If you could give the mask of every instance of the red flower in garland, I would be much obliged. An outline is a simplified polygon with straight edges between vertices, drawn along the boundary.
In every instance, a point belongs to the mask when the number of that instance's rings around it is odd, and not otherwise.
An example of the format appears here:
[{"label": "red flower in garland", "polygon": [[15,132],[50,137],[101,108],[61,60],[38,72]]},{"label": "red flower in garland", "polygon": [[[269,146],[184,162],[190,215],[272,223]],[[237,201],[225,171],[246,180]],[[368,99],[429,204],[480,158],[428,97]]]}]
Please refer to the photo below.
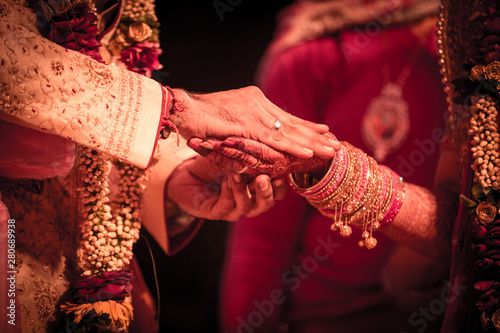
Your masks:
[{"label": "red flower in garland", "polygon": [[473,62],[486,65],[494,61],[500,61],[500,9],[491,14],[487,22],[485,22],[485,28],[484,32],[483,37],[480,41],[478,47],[478,53]]},{"label": "red flower in garland", "polygon": [[101,274],[78,280],[70,285],[70,292],[72,296],[72,300],[77,304],[88,303],[99,301],[109,300],[122,301],[129,296],[132,289],[130,282],[132,275],[129,271],[122,270],[118,271],[105,272]]},{"label": "red flower in garland", "polygon": [[495,35],[490,35],[481,40],[478,50],[484,55],[481,62],[485,64],[495,61],[500,61],[500,37]]},{"label": "red flower in garland", "polygon": [[497,281],[482,281],[475,283],[474,288],[477,290],[482,292],[481,296],[476,304],[480,310],[487,311],[497,307],[500,297],[500,287]]},{"label": "red flower in garland", "polygon": [[493,223],[483,225],[477,221],[481,219],[478,217],[475,222],[475,226],[472,232],[472,235],[474,239],[472,246],[479,258],[475,264],[478,269],[485,270],[498,271],[500,268],[500,229],[499,220],[494,220]]},{"label": "red flower in garland", "polygon": [[[483,239],[496,238],[500,238],[500,226],[496,226],[488,228],[484,226],[480,225],[478,225],[474,228],[473,233],[473,235],[475,239],[479,240]],[[497,221],[494,222],[497,223]]]},{"label": "red flower in garland", "polygon": [[500,36],[500,11],[495,11],[490,18],[489,22],[487,24],[485,29],[485,33],[486,35],[495,34],[499,36]]},{"label": "red flower in garland", "polygon": [[90,11],[88,6],[80,5],[76,5],[68,14],[69,19],[65,19],[65,16],[61,16],[60,19],[50,24],[49,29],[49,39],[54,42],[68,49],[78,51],[103,63],[102,58],[99,52],[100,42],[95,38],[99,31],[97,27],[97,16],[91,11]]},{"label": "red flower in garland", "polygon": [[157,70],[163,68],[158,59],[159,55],[163,52],[161,51],[159,43],[147,41],[141,43],[137,43],[133,46],[127,48],[122,51],[120,55],[121,56],[121,60],[127,67],[127,69],[146,76],[151,77],[152,71]]}]

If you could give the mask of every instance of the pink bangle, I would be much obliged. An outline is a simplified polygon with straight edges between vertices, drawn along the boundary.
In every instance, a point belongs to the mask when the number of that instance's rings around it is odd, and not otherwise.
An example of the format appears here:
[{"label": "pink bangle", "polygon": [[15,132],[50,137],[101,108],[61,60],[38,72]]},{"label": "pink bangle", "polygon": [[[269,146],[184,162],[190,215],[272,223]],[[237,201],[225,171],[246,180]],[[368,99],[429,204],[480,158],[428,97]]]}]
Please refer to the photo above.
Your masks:
[{"label": "pink bangle", "polygon": [[393,221],[401,209],[404,201],[405,195],[405,188],[402,177],[401,177],[390,169],[384,166],[390,173],[393,178],[394,184],[394,191],[392,201],[390,207],[380,225],[384,225]]},{"label": "pink bangle", "polygon": [[341,149],[337,153],[324,177],[311,187],[307,188],[308,184],[312,183],[311,179],[304,178],[302,187],[298,186],[293,177],[290,177],[292,188],[307,199],[311,205],[317,208],[321,214],[334,220],[331,230],[338,230],[341,236],[348,237],[352,232],[351,224],[362,228],[362,240],[358,243],[368,249],[374,248],[378,241],[372,236],[373,231],[392,221],[401,209],[405,195],[405,190],[402,178],[386,166],[378,165],[374,159],[368,156],[363,152],[344,142]]},{"label": "pink bangle", "polygon": [[[315,192],[310,194],[303,193],[313,200],[318,200],[326,197],[338,188],[344,178],[348,168],[349,161],[347,151],[344,149],[340,149],[337,153],[338,161],[331,161],[336,164],[335,167],[328,176],[323,178],[317,185],[321,185]],[[330,181],[333,179],[333,182]]]},{"label": "pink bangle", "polygon": [[292,187],[298,194],[312,198],[319,198],[323,197],[328,190],[327,186],[330,182],[333,177],[335,176],[334,184],[337,185],[341,182],[344,176],[347,169],[347,151],[342,147],[336,154],[332,161],[329,169],[323,178],[317,183],[312,186],[307,188],[303,188],[298,185],[297,184],[292,174],[289,175],[289,182]]}]

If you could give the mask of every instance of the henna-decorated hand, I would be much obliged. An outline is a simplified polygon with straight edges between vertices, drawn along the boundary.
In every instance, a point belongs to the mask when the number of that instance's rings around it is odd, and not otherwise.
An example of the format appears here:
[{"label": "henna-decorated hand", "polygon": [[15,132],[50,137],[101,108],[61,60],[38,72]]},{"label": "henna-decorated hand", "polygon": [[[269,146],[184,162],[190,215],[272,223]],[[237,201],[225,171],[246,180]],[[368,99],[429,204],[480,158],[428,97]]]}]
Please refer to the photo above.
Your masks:
[{"label": "henna-decorated hand", "polygon": [[222,169],[255,177],[260,174],[266,174],[273,178],[285,176],[290,173],[299,172],[311,172],[320,171],[328,168],[329,161],[316,156],[308,159],[299,158],[295,156],[285,152],[278,151],[260,142],[254,140],[237,137],[229,137],[224,140],[212,138],[202,140],[198,138],[194,138],[188,141],[188,146],[203,156]]}]

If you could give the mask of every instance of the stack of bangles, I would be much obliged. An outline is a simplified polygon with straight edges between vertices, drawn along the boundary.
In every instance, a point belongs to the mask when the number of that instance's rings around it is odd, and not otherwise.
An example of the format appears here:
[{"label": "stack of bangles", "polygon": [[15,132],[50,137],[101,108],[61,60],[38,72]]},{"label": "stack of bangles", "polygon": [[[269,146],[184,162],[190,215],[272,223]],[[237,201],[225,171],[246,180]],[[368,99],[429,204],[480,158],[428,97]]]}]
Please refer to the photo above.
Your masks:
[{"label": "stack of bangles", "polygon": [[360,150],[345,142],[341,142],[342,146],[337,152],[325,174],[319,179],[309,173],[294,173],[289,175],[289,180],[293,189],[298,193],[306,198],[309,203],[316,208],[324,215],[330,218],[335,222],[331,225],[331,230],[339,230],[340,236],[347,237],[353,233],[350,224],[362,228],[362,239],[358,244],[372,250],[377,245],[377,241],[372,235],[373,231],[392,221],[401,209],[405,195],[405,189],[403,179],[396,173],[384,165],[378,165],[376,161]]}]

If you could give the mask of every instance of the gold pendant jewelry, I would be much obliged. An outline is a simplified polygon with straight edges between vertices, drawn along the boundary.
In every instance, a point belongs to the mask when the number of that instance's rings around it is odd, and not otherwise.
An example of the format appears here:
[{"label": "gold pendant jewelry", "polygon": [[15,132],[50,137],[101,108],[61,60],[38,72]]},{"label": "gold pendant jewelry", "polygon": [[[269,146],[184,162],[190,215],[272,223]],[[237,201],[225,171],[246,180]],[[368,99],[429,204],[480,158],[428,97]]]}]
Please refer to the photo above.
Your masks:
[{"label": "gold pendant jewelry", "polygon": [[371,101],[365,114],[362,120],[362,131],[363,139],[368,148],[372,151],[377,162],[383,162],[389,154],[399,149],[405,142],[408,136],[410,124],[409,117],[408,104],[404,101],[402,93],[402,86],[394,82],[390,82],[385,84],[379,96],[375,98]]}]

